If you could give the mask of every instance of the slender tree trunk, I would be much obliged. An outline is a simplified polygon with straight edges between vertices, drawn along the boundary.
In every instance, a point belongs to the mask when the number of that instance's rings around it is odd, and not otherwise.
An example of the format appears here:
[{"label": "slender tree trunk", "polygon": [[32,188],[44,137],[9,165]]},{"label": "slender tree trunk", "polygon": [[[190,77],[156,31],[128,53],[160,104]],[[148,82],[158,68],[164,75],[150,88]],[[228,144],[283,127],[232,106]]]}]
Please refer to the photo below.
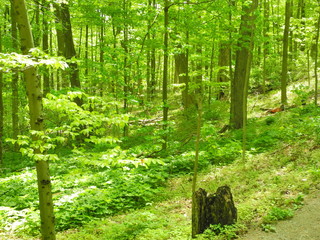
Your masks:
[{"label": "slender tree trunk", "polygon": [[[57,54],[59,56],[64,56],[65,48],[65,43],[62,28],[62,20],[60,8],[56,3],[55,6],[55,17],[56,29],[57,43],[58,47]],[[58,69],[56,72],[56,90],[60,90],[61,86],[66,85],[62,83],[63,82],[61,81],[66,82],[61,79],[61,70]]]},{"label": "slender tree trunk", "polygon": [[[318,105],[318,52],[319,40],[320,22],[320,12],[318,13],[317,30],[316,34],[315,51],[315,64],[314,68],[315,78],[315,97],[314,101],[315,105]],[[319,6],[320,5],[320,1],[318,1]]]},{"label": "slender tree trunk", "polygon": [[[154,46],[152,45],[150,56],[150,100],[152,100],[155,98],[156,92],[156,83],[157,85],[156,78],[156,50]],[[156,38],[156,34],[154,33],[153,32],[151,37],[152,43],[154,43]],[[157,6],[156,4],[156,0],[153,0],[152,3],[153,8],[156,10]]]},{"label": "slender tree trunk", "polygon": [[[43,51],[46,53],[49,53],[49,33],[48,18],[45,16],[47,16],[46,11],[48,11],[49,5],[47,1],[45,0],[43,0],[42,3],[42,12],[43,17],[42,21],[43,25],[42,44]],[[50,85],[49,70],[47,67],[44,71],[43,76],[43,95],[46,96],[50,91]]]},{"label": "slender tree trunk", "polygon": [[[54,225],[55,219],[53,209],[50,174],[49,169],[49,162],[41,160],[36,162],[36,167],[38,183],[40,216],[41,220],[41,231],[43,240],[55,240],[55,232]],[[37,71],[35,67],[31,67],[24,71],[29,108],[31,130],[40,131],[44,130],[42,107],[42,95],[40,87],[40,83],[37,75]],[[34,45],[26,7],[24,0],[13,0],[13,4],[20,35],[22,53],[27,54]],[[33,153],[37,154],[40,153],[40,150],[36,148]],[[35,141],[39,140],[37,136],[33,136],[33,140]]]},{"label": "slender tree trunk", "polygon": [[[147,53],[146,60],[147,64],[146,75],[146,85],[147,83],[146,92],[146,99],[148,102],[151,98],[151,86],[150,82],[151,76],[151,52],[150,47],[148,50],[147,48]],[[151,27],[151,22],[149,19],[147,29],[148,32],[147,37],[147,42],[149,42],[150,44],[151,38],[149,30]],[[152,2],[151,0],[148,0],[148,6],[150,10]]]},{"label": "slender tree trunk", "polygon": [[[103,19],[100,29],[100,60],[99,58],[100,64],[100,72],[103,73],[104,69],[104,49],[105,45],[104,36],[104,25],[105,23]],[[102,80],[101,79],[99,91],[101,97],[102,97],[104,92],[103,91],[103,86],[104,84]]]},{"label": "slender tree trunk", "polygon": [[197,209],[196,198],[197,177],[198,177],[199,156],[199,150],[201,134],[202,114],[202,101],[198,98],[197,98],[199,102],[197,103],[198,107],[197,126],[196,138],[195,151],[195,157],[193,173],[192,186],[192,234],[192,238],[195,238],[199,231],[198,227],[196,226],[197,216],[199,209]]},{"label": "slender tree trunk", "polygon": [[310,51],[308,48],[307,53],[307,74],[308,84],[309,88],[311,86],[311,82],[310,69]]},{"label": "slender tree trunk", "polygon": [[168,56],[169,58],[168,48],[169,32],[168,34],[169,16],[169,4],[168,0],[164,0],[164,48],[163,69],[163,78],[162,91],[163,111],[163,128],[164,132],[163,139],[162,149],[165,150],[167,149],[168,133],[167,134],[168,124],[168,109],[169,111],[168,102]]},{"label": "slender tree trunk", "polygon": [[[19,73],[17,72],[13,72],[12,75],[11,87],[12,89],[12,100],[11,98],[12,106],[12,117],[11,115],[12,121],[12,138],[17,140],[17,136],[19,135],[19,119],[18,115],[19,105],[18,91]],[[18,47],[18,43],[17,26],[15,13],[13,10],[13,3],[11,0],[11,29],[12,45],[13,49],[17,51]],[[16,143],[14,146],[14,150],[18,152],[18,146]]]},{"label": "slender tree trunk", "polygon": [[[215,47],[215,43],[213,40],[211,51],[210,61],[209,74],[209,83],[210,83],[208,91],[208,102],[209,106],[211,104],[212,92],[212,88],[211,83],[213,83],[213,76],[214,68],[213,70],[214,62],[214,57]],[[229,51],[228,54],[229,56]],[[229,62],[228,63],[229,65]]]},{"label": "slender tree trunk", "polygon": [[[128,111],[128,102],[129,90],[129,86],[128,61],[129,50],[128,49],[128,32],[127,17],[128,5],[127,0],[123,0],[124,21],[125,22],[124,27],[124,33],[123,44],[122,44],[124,51],[124,63],[123,68],[124,84],[123,88],[124,96],[124,104],[123,109],[124,107],[124,112],[127,113]],[[129,128],[128,130],[128,125],[125,125],[123,132],[124,137],[128,136]]]},{"label": "slender tree trunk", "polygon": [[[4,117],[4,113],[3,96],[3,74],[0,70],[0,168],[3,164],[3,135]],[[0,52],[2,52],[2,28],[0,25]]]},{"label": "slender tree trunk", "polygon": [[287,103],[287,87],[288,67],[288,55],[289,35],[290,20],[291,14],[291,0],[286,0],[285,15],[285,25],[283,37],[283,51],[281,79],[281,103],[284,107]]},{"label": "slender tree trunk", "polygon": [[90,26],[86,25],[85,30],[85,76],[88,77],[89,69],[88,61],[89,43],[89,27]]},{"label": "slender tree trunk", "polygon": [[40,11],[39,2],[36,0],[34,2],[34,4],[35,8],[33,12],[35,16],[35,23],[33,27],[33,35],[34,43],[35,47],[39,47],[40,45],[41,28],[40,27]]},{"label": "slender tree trunk", "polygon": [[266,40],[264,41],[263,52],[263,76],[262,89],[262,93],[265,93],[266,89],[267,75],[268,68],[267,70],[267,57],[269,54],[269,42],[268,38],[269,28],[269,11],[270,13],[269,6],[269,0],[264,0],[264,20],[263,35]]}]

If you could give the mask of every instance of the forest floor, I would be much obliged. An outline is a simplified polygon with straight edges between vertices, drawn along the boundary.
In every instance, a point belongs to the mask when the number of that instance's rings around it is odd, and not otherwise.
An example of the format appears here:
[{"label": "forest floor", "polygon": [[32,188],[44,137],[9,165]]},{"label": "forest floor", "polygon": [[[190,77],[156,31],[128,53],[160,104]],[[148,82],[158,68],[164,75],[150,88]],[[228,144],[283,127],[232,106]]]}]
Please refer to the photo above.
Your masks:
[{"label": "forest floor", "polygon": [[[217,235],[211,230],[198,236],[196,240],[223,240],[236,238],[246,240],[266,240],[270,239],[281,240],[320,240],[320,133],[319,129],[320,119],[320,108],[311,104],[301,105],[301,101],[305,96],[299,83],[293,83],[288,94],[291,100],[288,110],[270,115],[266,110],[278,107],[279,91],[274,91],[264,95],[255,95],[250,98],[248,110],[249,117],[247,146],[248,150],[245,161],[239,158],[242,138],[242,131],[230,131],[216,136],[216,131],[222,127],[228,115],[226,104],[218,102],[212,103],[213,114],[207,116],[203,129],[203,147],[199,157],[203,166],[198,177],[198,186],[213,194],[219,186],[227,185],[231,187],[238,213],[238,224],[221,230],[223,234]],[[98,161],[103,153],[90,152],[86,155],[74,155],[52,165],[57,202],[60,194],[62,200],[71,199],[64,205],[56,205],[57,219],[69,227],[57,232],[57,240],[191,240],[191,200],[192,170],[194,154],[194,146],[191,139],[189,144],[182,154],[173,154],[166,158],[159,156],[159,160],[165,161],[167,165],[150,165],[150,168],[133,168],[132,173],[126,170],[112,172]],[[6,192],[12,188],[25,190],[34,193],[22,192],[18,197],[14,193],[8,201],[16,202],[24,206],[36,206],[37,196],[36,187],[29,188],[35,181],[35,174],[32,168],[22,172],[14,173],[8,176],[1,192]],[[38,219],[33,218],[37,213],[28,217],[29,223],[19,233],[9,229],[19,219],[27,217],[1,214],[1,203],[0,205],[0,240],[38,240],[38,234],[29,235],[31,229],[38,228]],[[101,217],[93,217],[89,214],[111,204],[114,199],[121,198],[122,191],[127,191],[130,195],[132,189],[147,202],[144,207],[132,207],[116,214],[111,214]],[[177,133],[189,136],[192,131],[191,120],[177,128]],[[154,189],[148,186],[154,181],[165,182]],[[73,198],[74,194],[85,190],[86,195]],[[309,90],[306,98],[310,104],[313,100]],[[108,187],[110,195],[98,195],[103,193]],[[150,128],[146,128],[140,134],[147,134]],[[172,140],[173,147],[178,148],[182,144],[175,144]],[[164,178],[168,172],[172,175],[169,179]],[[90,159],[90,165],[81,158]],[[76,226],[74,218],[82,223]],[[5,206],[6,202],[0,198],[0,202]],[[132,138],[132,142],[139,139],[143,142],[140,138]],[[126,201],[120,206],[126,206]],[[119,155],[119,159],[126,156]],[[206,161],[212,161],[209,165]]]},{"label": "forest floor", "polygon": [[304,206],[296,211],[292,219],[280,221],[276,224],[273,232],[269,232],[261,231],[261,229],[250,229],[246,235],[241,238],[243,240],[307,240],[320,240],[320,187],[319,185],[317,190],[313,192],[306,198],[304,202]]}]

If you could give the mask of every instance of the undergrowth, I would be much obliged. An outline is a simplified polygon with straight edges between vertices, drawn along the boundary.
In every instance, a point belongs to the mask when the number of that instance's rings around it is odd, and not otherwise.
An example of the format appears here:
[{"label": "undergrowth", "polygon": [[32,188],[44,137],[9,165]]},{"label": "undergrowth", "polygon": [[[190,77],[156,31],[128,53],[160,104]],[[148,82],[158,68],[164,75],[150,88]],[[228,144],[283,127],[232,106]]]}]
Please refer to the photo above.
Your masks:
[{"label": "undergrowth", "polygon": [[[166,239],[185,240],[190,238],[191,181],[194,155],[194,126],[190,125],[180,136],[177,131],[183,131],[184,126],[188,126],[182,117],[172,121],[170,151],[159,152],[162,134],[156,120],[152,120],[150,126],[133,128],[131,137],[124,139],[121,144],[96,144],[89,150],[88,145],[72,150],[65,147],[60,148],[59,160],[51,164],[55,209],[57,221],[58,239],[100,239],[121,240],[130,239],[145,240],[149,239],[160,240]],[[239,219],[237,225],[225,228],[215,226],[197,238],[202,239],[231,239],[244,232],[247,225],[257,224],[267,231],[273,231],[273,222],[291,217],[295,209],[301,206],[304,195],[308,194],[313,187],[320,182],[319,145],[320,109],[311,105],[307,105],[262,118],[249,119],[248,125],[247,162],[240,161],[242,134],[240,130],[218,133],[222,126],[216,123],[223,120],[225,116],[210,112],[204,114],[205,120],[202,130],[202,138],[200,156],[200,174],[198,186],[214,193],[220,185],[227,185],[231,187],[238,210]],[[13,167],[2,172],[0,188],[0,227],[6,232],[10,232],[29,239],[39,234],[38,208],[35,169],[31,166],[12,173]],[[216,236],[217,227],[221,235]]]}]

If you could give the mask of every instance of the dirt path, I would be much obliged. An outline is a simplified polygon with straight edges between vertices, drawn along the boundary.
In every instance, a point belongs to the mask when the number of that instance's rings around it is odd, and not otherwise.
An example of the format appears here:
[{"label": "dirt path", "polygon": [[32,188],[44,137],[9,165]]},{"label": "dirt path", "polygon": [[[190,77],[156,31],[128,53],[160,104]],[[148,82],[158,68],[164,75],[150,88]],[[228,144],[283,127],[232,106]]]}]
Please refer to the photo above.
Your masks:
[{"label": "dirt path", "polygon": [[249,230],[249,232],[244,236],[240,239],[247,240],[320,240],[320,192],[319,190],[307,196],[304,202],[304,206],[300,209],[296,211],[294,216],[291,220],[281,221],[276,225],[276,232],[271,232],[267,233],[262,231],[259,229]]}]

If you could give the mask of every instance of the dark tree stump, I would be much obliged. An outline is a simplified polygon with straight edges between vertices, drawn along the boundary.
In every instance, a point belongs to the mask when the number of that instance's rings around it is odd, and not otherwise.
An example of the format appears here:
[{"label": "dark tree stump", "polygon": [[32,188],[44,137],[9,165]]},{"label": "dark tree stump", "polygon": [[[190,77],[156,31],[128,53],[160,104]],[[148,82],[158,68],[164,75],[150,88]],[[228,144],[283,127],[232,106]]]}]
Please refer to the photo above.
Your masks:
[{"label": "dark tree stump", "polygon": [[234,224],[237,220],[237,210],[234,204],[231,191],[228,186],[223,186],[218,188],[216,193],[208,195],[206,191],[200,188],[194,195],[194,202],[192,211],[192,237],[195,237],[196,234],[200,234],[204,232],[208,228],[212,225],[220,224],[221,226]]}]

